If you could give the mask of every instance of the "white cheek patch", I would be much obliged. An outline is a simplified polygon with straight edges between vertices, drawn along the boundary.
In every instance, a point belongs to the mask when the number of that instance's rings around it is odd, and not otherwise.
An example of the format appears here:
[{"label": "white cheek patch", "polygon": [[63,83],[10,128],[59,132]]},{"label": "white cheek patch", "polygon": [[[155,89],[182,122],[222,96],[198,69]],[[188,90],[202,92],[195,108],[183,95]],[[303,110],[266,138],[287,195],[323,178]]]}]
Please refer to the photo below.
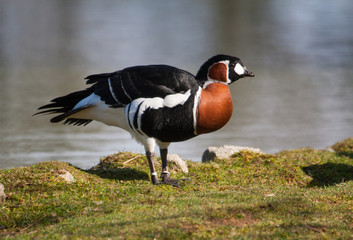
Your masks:
[{"label": "white cheek patch", "polygon": [[236,73],[240,76],[244,74],[245,72],[244,68],[238,63],[237,63],[234,69]]}]

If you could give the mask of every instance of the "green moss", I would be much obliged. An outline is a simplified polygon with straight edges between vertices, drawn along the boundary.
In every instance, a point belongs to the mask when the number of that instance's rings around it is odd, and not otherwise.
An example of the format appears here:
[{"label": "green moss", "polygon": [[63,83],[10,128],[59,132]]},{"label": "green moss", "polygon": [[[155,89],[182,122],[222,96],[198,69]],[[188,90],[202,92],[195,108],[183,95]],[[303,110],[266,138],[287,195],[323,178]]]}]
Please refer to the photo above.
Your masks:
[{"label": "green moss", "polygon": [[[66,239],[105,239],[109,238],[136,239],[218,239],[353,239],[353,218],[351,213],[353,208],[353,159],[349,152],[353,145],[350,139],[334,145],[335,153],[310,149],[301,149],[281,152],[277,154],[261,154],[244,151],[234,154],[230,159],[217,159],[209,163],[188,162],[189,174],[182,173],[175,166],[171,167],[174,178],[191,178],[181,189],[165,185],[152,186],[149,179],[149,169],[144,155],[129,153],[119,153],[103,158],[98,165],[87,171],[79,169],[69,164],[60,162],[44,162],[28,167],[0,170],[0,182],[4,185],[7,198],[0,206],[0,238],[17,239]],[[59,176],[64,170],[70,172],[75,178],[75,182],[67,183]],[[160,172],[160,161],[156,161],[157,167]]]},{"label": "green moss", "polygon": [[350,138],[346,139],[333,145],[332,148],[333,149],[339,154],[349,156],[347,157],[353,158],[353,138]]}]

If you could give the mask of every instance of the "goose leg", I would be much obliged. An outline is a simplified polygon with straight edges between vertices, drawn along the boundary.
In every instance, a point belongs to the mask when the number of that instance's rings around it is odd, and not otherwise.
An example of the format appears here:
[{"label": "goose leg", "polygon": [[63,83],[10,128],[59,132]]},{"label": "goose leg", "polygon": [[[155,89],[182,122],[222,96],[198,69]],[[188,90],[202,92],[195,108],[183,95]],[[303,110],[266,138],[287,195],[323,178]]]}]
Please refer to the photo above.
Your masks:
[{"label": "goose leg", "polygon": [[160,153],[162,162],[162,172],[161,177],[162,179],[161,184],[166,184],[171,185],[175,187],[182,187],[179,185],[179,181],[181,180],[175,179],[170,179],[170,174],[168,170],[167,162],[167,158],[168,150],[167,148],[163,148],[165,149],[160,149]]},{"label": "goose leg", "polygon": [[162,175],[161,173],[162,182],[167,183],[170,179],[170,174],[168,170],[167,159],[168,149],[166,148],[164,149],[160,149],[160,154],[162,162]]},{"label": "goose leg", "polygon": [[151,181],[153,185],[154,183],[154,185],[159,183],[156,170],[155,171],[154,160],[155,155],[154,153],[150,151],[146,151],[146,156],[149,164],[151,175]]}]

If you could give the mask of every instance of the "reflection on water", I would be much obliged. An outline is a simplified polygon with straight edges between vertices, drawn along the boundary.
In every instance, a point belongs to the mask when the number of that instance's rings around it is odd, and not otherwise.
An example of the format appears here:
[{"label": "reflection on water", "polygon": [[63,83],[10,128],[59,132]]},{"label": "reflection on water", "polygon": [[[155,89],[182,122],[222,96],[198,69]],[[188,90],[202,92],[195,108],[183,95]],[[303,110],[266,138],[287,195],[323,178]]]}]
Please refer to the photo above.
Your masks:
[{"label": "reflection on water", "polygon": [[232,144],[259,147],[268,153],[290,148],[307,147],[324,148],[344,138],[353,136],[353,30],[353,3],[349,0],[331,2],[311,1],[221,1],[215,0],[201,1],[180,1],[166,2],[161,0],[145,1],[53,1],[30,0],[26,1],[0,1],[0,125],[0,168],[31,164],[36,162],[55,159],[70,162],[81,167],[87,168],[97,163],[100,157],[119,151],[143,152],[143,147],[137,144],[125,132],[96,123],[86,127],[77,127],[49,124],[49,117],[31,117],[37,107],[46,103],[53,98],[84,87],[84,76],[94,73],[111,71],[133,65],[156,63],[170,64],[195,73],[200,65],[209,57],[218,53],[225,53],[240,56],[251,71],[255,72],[256,78],[241,80],[230,86],[235,103],[235,112],[229,124],[218,132],[198,137],[187,142],[172,144],[170,151],[179,154],[186,159],[199,160],[204,149],[211,145]]}]

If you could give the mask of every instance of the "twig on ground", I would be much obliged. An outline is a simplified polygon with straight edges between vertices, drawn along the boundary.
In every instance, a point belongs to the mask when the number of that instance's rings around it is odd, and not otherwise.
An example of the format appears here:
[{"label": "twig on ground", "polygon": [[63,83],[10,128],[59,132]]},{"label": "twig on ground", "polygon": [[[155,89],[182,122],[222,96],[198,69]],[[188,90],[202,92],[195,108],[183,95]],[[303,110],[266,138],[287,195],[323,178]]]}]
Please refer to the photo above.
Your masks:
[{"label": "twig on ground", "polygon": [[134,157],[129,159],[124,162],[123,161],[123,165],[124,165],[130,162],[140,156],[138,155]]}]

